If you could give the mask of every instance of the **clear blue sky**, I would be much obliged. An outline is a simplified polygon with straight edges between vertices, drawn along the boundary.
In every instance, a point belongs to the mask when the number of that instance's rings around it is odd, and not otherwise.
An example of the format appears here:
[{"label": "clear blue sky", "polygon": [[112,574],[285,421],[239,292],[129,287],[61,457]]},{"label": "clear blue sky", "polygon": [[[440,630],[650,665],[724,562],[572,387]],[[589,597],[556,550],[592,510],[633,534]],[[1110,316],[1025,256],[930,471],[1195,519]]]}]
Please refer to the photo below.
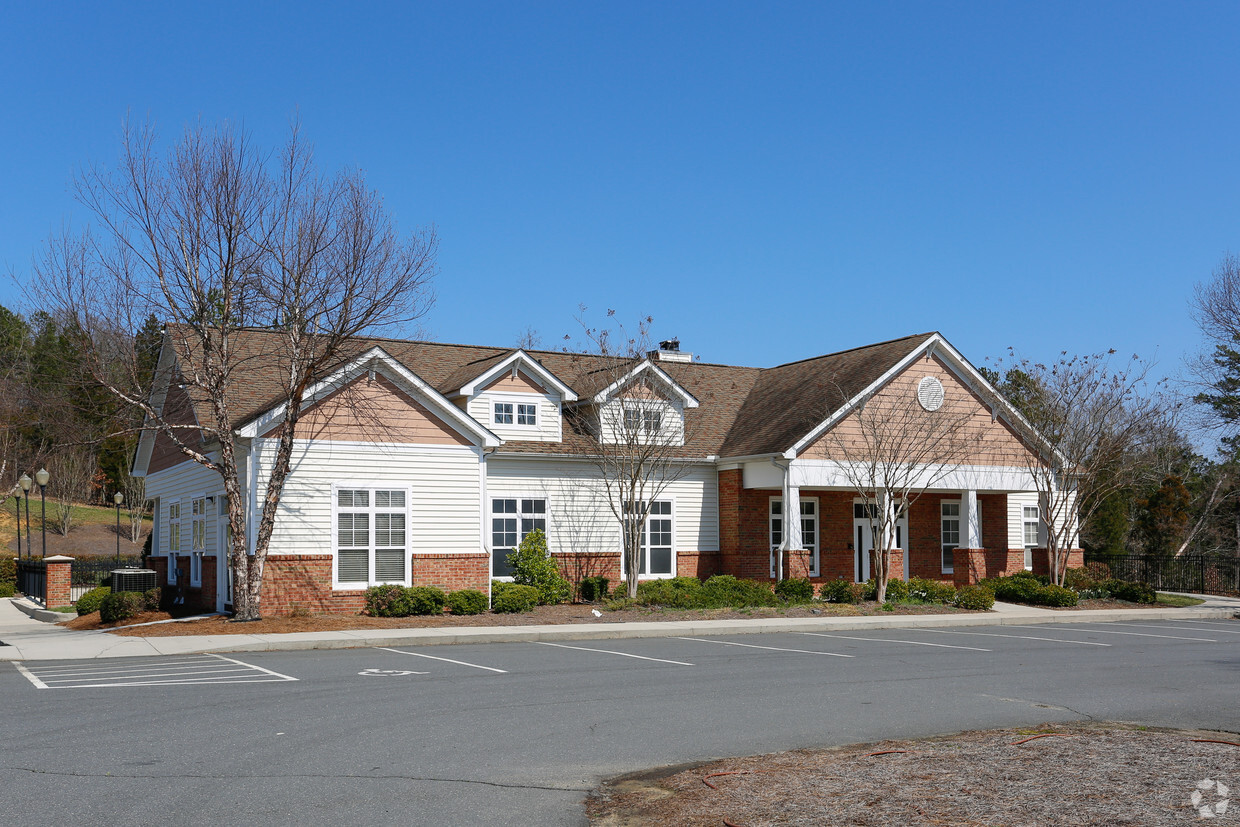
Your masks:
[{"label": "clear blue sky", "polygon": [[[24,273],[37,246],[67,218],[82,222],[68,190],[71,173],[85,162],[114,160],[124,114],[152,118],[169,138],[194,119],[239,121],[263,143],[278,144],[296,111],[326,167],[361,166],[404,228],[433,222],[441,238],[439,296],[427,329],[438,340],[510,346],[528,324],[556,348],[583,303],[596,320],[610,307],[626,320],[653,314],[656,336],[674,335],[707,361],[768,365],[929,329],[940,329],[976,363],[1011,346],[1036,358],[1110,348],[1156,356],[1167,372],[1199,341],[1186,309],[1192,286],[1240,244],[1240,3],[639,3],[24,3],[0,6],[5,34],[0,61],[0,269]],[[15,304],[17,289],[3,282],[0,303]]]}]

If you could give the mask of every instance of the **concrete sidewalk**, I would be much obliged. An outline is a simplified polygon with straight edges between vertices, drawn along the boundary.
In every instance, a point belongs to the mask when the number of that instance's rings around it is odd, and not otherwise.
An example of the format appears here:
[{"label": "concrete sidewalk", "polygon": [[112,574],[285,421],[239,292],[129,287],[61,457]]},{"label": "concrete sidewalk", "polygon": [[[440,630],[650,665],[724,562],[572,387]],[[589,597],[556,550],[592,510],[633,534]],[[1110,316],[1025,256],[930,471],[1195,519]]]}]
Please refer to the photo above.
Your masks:
[{"label": "concrete sidewalk", "polygon": [[903,615],[856,617],[829,617],[573,624],[529,626],[455,627],[341,631],[305,633],[158,637],[123,637],[99,631],[75,631],[29,618],[9,600],[0,600],[0,661],[83,659],[186,654],[352,648],[378,646],[422,646],[444,644],[727,635],[781,632],[932,628],[1059,623],[1090,623],[1166,619],[1229,619],[1240,615],[1240,599],[1197,595],[1207,601],[1201,606],[1178,609],[1056,610],[996,602],[994,610],[984,614]]}]

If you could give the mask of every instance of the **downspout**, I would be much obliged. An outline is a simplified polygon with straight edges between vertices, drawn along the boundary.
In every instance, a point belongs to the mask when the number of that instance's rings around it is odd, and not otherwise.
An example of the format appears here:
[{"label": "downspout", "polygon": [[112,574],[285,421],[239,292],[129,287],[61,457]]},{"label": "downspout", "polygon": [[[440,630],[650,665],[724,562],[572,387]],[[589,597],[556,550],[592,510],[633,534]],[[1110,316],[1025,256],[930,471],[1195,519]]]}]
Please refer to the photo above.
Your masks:
[{"label": "downspout", "polygon": [[487,553],[487,585],[486,590],[488,602],[488,607],[492,607],[492,590],[493,550],[486,541],[487,499],[487,457],[495,453],[498,447],[488,449],[480,445],[480,491],[481,495],[480,508],[480,538],[482,549]]},{"label": "downspout", "polygon": [[[790,500],[789,492],[790,472],[790,462],[786,465],[782,465],[778,462],[776,457],[771,457],[771,463],[781,470],[783,475],[782,492],[781,516],[783,527],[781,534],[781,542],[776,552],[776,583],[783,581],[784,561],[784,555],[789,535],[789,523],[788,504]],[[799,513],[794,517],[799,520]]]}]

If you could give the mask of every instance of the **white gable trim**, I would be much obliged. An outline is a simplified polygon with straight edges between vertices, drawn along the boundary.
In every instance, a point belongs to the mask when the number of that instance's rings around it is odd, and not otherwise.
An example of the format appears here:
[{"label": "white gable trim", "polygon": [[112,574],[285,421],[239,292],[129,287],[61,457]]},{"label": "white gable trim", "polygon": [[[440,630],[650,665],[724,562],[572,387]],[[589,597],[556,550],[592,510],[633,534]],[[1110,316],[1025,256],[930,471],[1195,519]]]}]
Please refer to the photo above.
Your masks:
[{"label": "white gable trim", "polygon": [[[375,346],[307,389],[301,407],[303,411],[371,370],[376,370],[395,383],[403,391],[425,403],[458,432],[485,447],[498,447],[503,443],[500,438],[470,417],[430,385],[389,355],[382,347]],[[261,414],[238,429],[238,436],[245,438],[256,438],[283,421],[286,407],[282,404]]]},{"label": "white gable trim", "polygon": [[596,394],[590,401],[596,404],[600,404],[606,401],[618,391],[629,384],[644,371],[651,370],[679,398],[686,408],[697,408],[700,404],[695,397],[677,383],[664,371],[647,358],[625,375]]},{"label": "white gable trim", "polygon": [[452,395],[474,396],[505,372],[515,367],[535,377],[546,389],[556,391],[565,402],[577,401],[578,397],[574,390],[559,379],[552,373],[522,350],[518,349],[504,359],[458,389]]},{"label": "white gable trim", "polygon": [[[930,337],[921,345],[902,359],[798,441],[784,454],[785,458],[792,459],[814,442],[824,433],[853,411],[867,399],[920,358],[939,355],[949,371],[973,391],[984,390],[982,396],[994,415],[1006,419],[1009,425],[1019,424],[1024,431],[1037,437],[1036,431],[1024,416],[1013,406],[940,334],[936,333]],[[1044,441],[1038,439],[1044,451],[1055,453]]]},{"label": "white gable trim", "polygon": [[[148,400],[152,408],[162,414],[172,378],[175,374],[174,365],[174,350],[165,331],[162,342],[152,386]],[[135,477],[143,477],[147,476],[158,431],[151,423],[150,417],[144,417],[144,425],[135,454],[131,475]]]}]

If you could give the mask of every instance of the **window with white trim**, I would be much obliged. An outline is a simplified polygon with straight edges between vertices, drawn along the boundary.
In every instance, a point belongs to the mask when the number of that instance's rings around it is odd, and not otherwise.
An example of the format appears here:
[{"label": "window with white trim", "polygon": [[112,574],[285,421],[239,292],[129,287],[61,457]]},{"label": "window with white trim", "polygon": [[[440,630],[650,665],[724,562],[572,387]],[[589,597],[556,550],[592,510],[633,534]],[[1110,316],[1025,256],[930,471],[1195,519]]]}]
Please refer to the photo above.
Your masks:
[{"label": "window with white trim", "polygon": [[[817,541],[818,503],[817,498],[800,498],[800,504],[802,535],[802,548],[810,552],[810,576],[819,576],[819,553]],[[772,574],[775,569],[774,554],[783,542],[783,530],[782,497],[771,497],[770,502],[769,520],[770,530],[770,541],[772,556],[771,566]]]},{"label": "window with white trim", "polygon": [[546,500],[541,498],[492,498],[492,577],[504,579],[513,577],[513,569],[507,557],[517,548],[526,535],[535,530],[546,531],[547,525],[546,517],[547,513]]},{"label": "window with white trim", "polygon": [[191,500],[191,551],[200,551],[205,550],[206,536],[206,514],[207,506],[205,497],[197,497]]},{"label": "window with white trim", "polygon": [[495,401],[493,405],[493,424],[500,425],[513,425],[523,427],[537,427],[538,403],[524,403],[508,401]]},{"label": "window with white trim", "polygon": [[[673,530],[673,509],[671,500],[655,500],[650,503],[645,522],[642,528],[639,555],[638,577],[669,577],[675,575],[675,560]],[[632,503],[627,503],[625,511],[630,519],[637,519],[636,510]]]},{"label": "window with white trim", "polygon": [[202,573],[204,552],[200,551],[192,551],[190,558],[190,587],[201,587],[202,583]]},{"label": "window with white trim", "polygon": [[943,574],[954,573],[954,550],[960,545],[960,502],[941,502],[941,570]]},{"label": "window with white trim", "polygon": [[167,552],[176,553],[180,548],[180,532],[181,528],[180,521],[180,501],[169,502],[168,511]]},{"label": "window with white trim", "polygon": [[623,410],[624,421],[623,425],[625,434],[636,434],[649,435],[658,434],[662,429],[662,411],[650,405],[637,402],[625,402]]},{"label": "window with white trim", "polygon": [[1033,570],[1033,550],[1039,546],[1039,527],[1040,519],[1039,506],[1022,506],[1022,527],[1024,551],[1024,566],[1026,570]]},{"label": "window with white trim", "polygon": [[407,543],[408,493],[403,489],[338,488],[335,493],[336,525],[336,582],[342,587],[362,587],[387,583],[408,584],[408,547]]}]

